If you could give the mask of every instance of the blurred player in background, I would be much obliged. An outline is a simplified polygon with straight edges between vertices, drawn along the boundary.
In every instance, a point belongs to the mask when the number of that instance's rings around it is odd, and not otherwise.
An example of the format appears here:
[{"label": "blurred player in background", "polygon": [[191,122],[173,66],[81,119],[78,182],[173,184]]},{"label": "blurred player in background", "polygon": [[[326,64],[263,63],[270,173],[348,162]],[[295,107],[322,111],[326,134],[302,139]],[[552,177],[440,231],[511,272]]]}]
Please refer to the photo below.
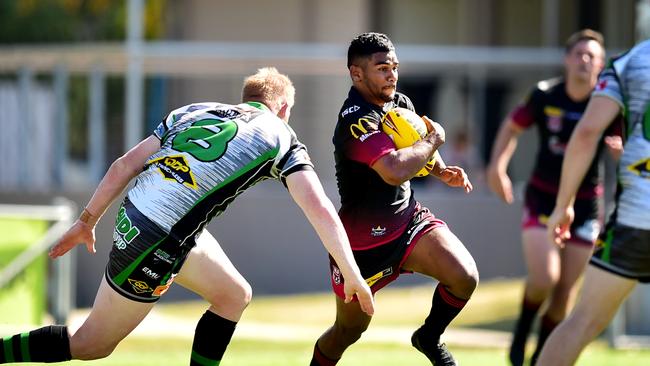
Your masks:
[{"label": "blurred player in background", "polygon": [[151,135],[113,163],[80,217],[49,253],[52,258],[59,257],[79,244],[84,244],[89,252],[94,253],[94,228],[101,216],[135,176],[137,180],[119,208],[109,261],[91,312],[79,330],[70,335],[66,326],[55,325],[4,338],[0,347],[0,362],[55,362],[73,359],[91,360],[108,356],[122,339],[138,325],[174,281],[205,298],[211,305],[199,321],[194,336],[190,365],[219,365],[241,315],[251,298],[251,287],[231,263],[217,242],[203,227],[215,216],[221,214],[240,193],[261,180],[274,179],[282,182],[311,223],[328,251],[346,277],[345,300],[350,302],[355,293],[360,302],[360,311],[371,315],[373,311],[372,295],[354,260],[344,228],[331,202],[324,192],[306,150],[287,123],[294,100],[295,90],[290,80],[273,68],[264,68],[245,80],[242,94],[243,104],[202,103],[192,104],[172,111]]},{"label": "blurred player in background", "polygon": [[548,306],[541,318],[537,347],[532,357],[534,361],[549,333],[566,316],[575,296],[576,281],[584,269],[600,229],[598,201],[603,191],[598,172],[598,158],[592,161],[578,194],[575,204],[576,219],[572,227],[572,238],[563,249],[559,249],[546,239],[545,221],[551,213],[558,189],[560,172],[566,144],[588,103],[590,94],[604,65],[604,46],[602,34],[586,28],[570,36],[566,43],[564,62],[564,77],[539,82],[524,102],[516,108],[502,124],[493,147],[491,160],[487,170],[488,184],[497,196],[510,205],[513,201],[512,184],[507,174],[507,167],[516,148],[518,136],[527,128],[536,126],[540,142],[534,170],[526,188],[522,234],[523,250],[528,272],[520,315],[513,335],[509,358],[514,366],[522,365],[524,361],[526,341],[535,317],[543,303],[548,299]]},{"label": "blurred player in background", "polygon": [[618,168],[618,184],[616,198],[616,210],[609,220],[606,229],[586,271],[580,299],[572,313],[550,336],[539,357],[537,365],[560,366],[574,364],[583,348],[601,332],[611,320],[619,307],[638,282],[650,282],[650,40],[646,40],[622,55],[612,59],[601,76],[588,106],[569,143],[562,169],[560,188],[553,213],[549,219],[547,232],[548,238],[558,244],[570,239],[571,232],[567,229],[578,214],[571,208],[580,184],[596,151],[602,134],[615,119],[623,113],[626,140]]},{"label": "blurred player in background", "polygon": [[[435,365],[457,365],[445,345],[440,343],[440,336],[465,305],[478,283],[478,272],[472,256],[445,224],[415,200],[409,182],[425,165],[444,142],[444,131],[440,125],[429,120],[435,129],[411,147],[398,149],[380,126],[382,116],[393,107],[414,108],[408,97],[396,92],[399,62],[393,45],[386,35],[377,33],[365,33],[352,40],[348,50],[348,66],[353,85],[341,109],[333,140],[335,147],[336,172],[342,205],[339,214],[348,234],[355,258],[373,293],[395,280],[403,272],[418,272],[440,281],[434,293],[431,310],[423,325],[412,334],[411,343]],[[349,346],[358,340],[371,321],[371,315],[363,311],[360,302],[345,303],[343,288],[347,280],[335,262],[330,260],[331,279],[336,298],[337,313],[335,322],[316,342],[311,365],[335,365]],[[442,159],[437,159],[432,174],[450,186],[464,188],[468,193],[473,187],[461,167],[445,166]],[[409,311],[406,303],[404,311]]]}]

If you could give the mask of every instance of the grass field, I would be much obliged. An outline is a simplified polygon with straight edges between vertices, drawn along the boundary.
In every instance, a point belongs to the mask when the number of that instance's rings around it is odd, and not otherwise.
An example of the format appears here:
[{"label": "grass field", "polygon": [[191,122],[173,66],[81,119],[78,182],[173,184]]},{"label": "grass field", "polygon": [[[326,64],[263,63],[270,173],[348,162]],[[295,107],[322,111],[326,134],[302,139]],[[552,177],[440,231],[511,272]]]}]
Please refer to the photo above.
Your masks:
[{"label": "grass field", "polygon": [[[246,311],[221,366],[308,366],[314,341],[333,319],[333,300],[330,294],[303,295],[255,298]],[[350,348],[339,365],[344,366],[390,366],[401,365],[410,366],[429,365],[428,361],[408,344],[409,333],[417,327],[426,314],[430,303],[431,287],[387,288],[377,295],[376,315],[368,331],[361,340]],[[447,341],[457,360],[463,365],[484,365],[493,366],[506,365],[506,349],[508,334],[503,332],[498,340],[485,338],[478,344],[467,344],[472,332],[466,330],[488,329],[508,331],[512,326],[517,310],[521,288],[520,281],[507,280],[482,284],[470,303],[454,324]],[[200,301],[171,304],[161,304],[156,307],[150,325],[153,329],[139,329],[120,344],[115,352],[106,359],[89,362],[72,362],[71,365],[135,365],[150,366],[187,364],[192,340],[192,330],[196,321],[205,310],[206,305]],[[650,350],[638,351],[611,351],[602,340],[590,345],[577,364],[584,366],[650,365]]]}]

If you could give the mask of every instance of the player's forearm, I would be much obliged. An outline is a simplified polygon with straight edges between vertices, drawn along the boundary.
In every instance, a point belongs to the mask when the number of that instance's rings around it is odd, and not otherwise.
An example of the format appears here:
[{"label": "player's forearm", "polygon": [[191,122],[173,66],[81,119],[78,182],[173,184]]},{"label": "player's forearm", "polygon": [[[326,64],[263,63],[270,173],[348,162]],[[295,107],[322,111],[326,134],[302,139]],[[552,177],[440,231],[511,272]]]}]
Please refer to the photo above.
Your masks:
[{"label": "player's forearm", "polygon": [[596,133],[584,131],[577,128],[572,135],[566,150],[562,166],[562,172],[559,190],[556,200],[556,206],[562,210],[572,205],[579,187],[592,161],[595,157],[600,135]]},{"label": "player's forearm", "polygon": [[86,206],[84,214],[88,214],[91,216],[86,222],[93,226],[97,223],[111,204],[124,190],[132,178],[136,176],[138,172],[131,168],[120,158],[115,161],[108,170],[95,191],[92,197]]},{"label": "player's forearm", "polygon": [[389,184],[397,186],[413,178],[427,163],[437,153],[437,148],[424,140],[415,143],[414,145],[393,151],[385,158],[386,169],[383,170],[384,174],[381,174],[382,178]]},{"label": "player's forearm", "polygon": [[489,168],[497,170],[499,172],[505,172],[510,161],[516,149],[518,138],[520,132],[513,127],[513,122],[509,119],[504,122],[497,135],[491,154]]},{"label": "player's forearm", "polygon": [[287,187],[294,200],[301,209],[316,232],[326,250],[332,256],[339,266],[344,276],[347,274],[349,276],[360,273],[353,256],[347,235],[332,203],[325,193],[316,175],[313,171],[295,172],[287,177]]},{"label": "player's forearm", "polygon": [[359,274],[359,270],[354,259],[347,235],[331,201],[325,197],[323,191],[322,196],[312,201],[312,203],[306,206],[304,210],[309,220],[320,238],[323,245],[328,252],[334,259],[344,275],[348,275]]}]

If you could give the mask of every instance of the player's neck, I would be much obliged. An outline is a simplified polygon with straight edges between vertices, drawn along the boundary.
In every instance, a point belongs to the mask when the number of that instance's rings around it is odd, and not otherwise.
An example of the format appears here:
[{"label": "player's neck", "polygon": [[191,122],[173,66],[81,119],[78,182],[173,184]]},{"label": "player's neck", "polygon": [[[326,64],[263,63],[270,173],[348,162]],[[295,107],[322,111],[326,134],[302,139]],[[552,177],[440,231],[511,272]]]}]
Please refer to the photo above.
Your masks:
[{"label": "player's neck", "polygon": [[565,85],[565,89],[567,94],[571,100],[576,101],[582,101],[588,99],[590,95],[593,90],[594,85],[587,81],[572,79],[567,79]]}]

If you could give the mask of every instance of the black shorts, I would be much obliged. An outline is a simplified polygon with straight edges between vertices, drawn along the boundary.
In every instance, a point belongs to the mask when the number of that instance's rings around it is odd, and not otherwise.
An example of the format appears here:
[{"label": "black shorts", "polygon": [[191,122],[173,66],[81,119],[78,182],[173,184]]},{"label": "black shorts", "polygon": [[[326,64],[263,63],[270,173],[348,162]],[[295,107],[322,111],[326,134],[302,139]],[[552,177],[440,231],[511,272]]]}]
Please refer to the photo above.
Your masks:
[{"label": "black shorts", "polygon": [[113,238],[114,244],[110,253],[105,273],[108,284],[119,293],[132,300],[140,302],[155,302],[168,290],[195,242],[193,237],[183,243],[171,237],[163,230],[137,210],[127,197],[122,204],[117,215]]},{"label": "black shorts", "polygon": [[[591,246],[596,242],[601,226],[598,217],[599,212],[598,199],[595,198],[591,199],[576,199],[574,204],[575,218],[571,226],[571,239],[568,243],[577,243]],[[534,227],[546,227],[546,223],[554,208],[556,200],[556,195],[545,192],[535,187],[528,185],[525,192],[524,213],[522,223],[523,229]]]},{"label": "black shorts", "polygon": [[598,242],[594,253],[590,261],[591,264],[604,270],[626,278],[635,279],[641,282],[650,282],[650,230],[637,229],[621,225],[614,223],[610,223]]},{"label": "black shorts", "polygon": [[[401,273],[410,272],[402,270],[402,266],[414,248],[420,237],[434,228],[447,226],[445,222],[437,218],[426,208],[420,208],[418,203],[418,208],[405,231],[395,240],[367,250],[353,250],[354,257],[363,277],[373,293],[396,280]],[[333,258],[330,256],[330,266],[331,282],[333,290],[337,296],[344,298],[344,280],[338,267]]]}]

